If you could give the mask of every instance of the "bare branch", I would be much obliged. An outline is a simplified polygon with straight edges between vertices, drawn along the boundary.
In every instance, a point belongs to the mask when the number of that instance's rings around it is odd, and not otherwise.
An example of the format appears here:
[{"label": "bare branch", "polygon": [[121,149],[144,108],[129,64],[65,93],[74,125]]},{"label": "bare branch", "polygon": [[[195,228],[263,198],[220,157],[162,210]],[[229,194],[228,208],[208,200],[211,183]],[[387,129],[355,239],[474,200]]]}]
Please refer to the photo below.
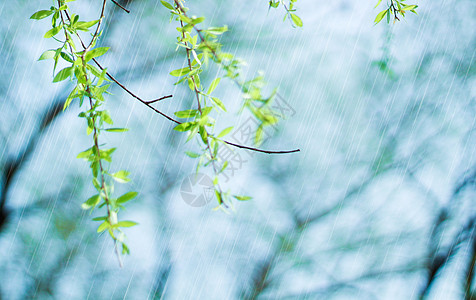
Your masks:
[{"label": "bare branch", "polygon": [[114,0],[111,0],[113,3],[123,10],[128,13],[130,13],[130,10],[127,9],[123,6]]}]

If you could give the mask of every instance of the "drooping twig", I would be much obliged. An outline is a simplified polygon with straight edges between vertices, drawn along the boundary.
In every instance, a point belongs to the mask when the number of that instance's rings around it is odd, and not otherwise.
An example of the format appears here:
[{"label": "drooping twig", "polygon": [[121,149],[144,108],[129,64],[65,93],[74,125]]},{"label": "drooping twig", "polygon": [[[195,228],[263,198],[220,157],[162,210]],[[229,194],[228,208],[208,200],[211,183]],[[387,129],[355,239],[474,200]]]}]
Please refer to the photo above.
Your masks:
[{"label": "drooping twig", "polygon": [[146,101],[147,104],[152,104],[159,101],[169,98],[173,97],[171,96],[173,95],[168,95],[157,99],[149,101]]},{"label": "drooping twig", "polygon": [[123,6],[114,0],[111,0],[113,3],[123,10],[128,13],[130,13],[130,10],[127,9]]},{"label": "drooping twig", "polygon": [[[84,70],[85,83],[84,86],[88,94],[91,95],[92,94],[87,76],[85,56],[88,51],[98,37],[100,28],[101,22],[104,17],[104,13],[106,2],[108,0],[103,0],[103,3],[101,11],[101,15],[95,32],[88,47],[85,47],[81,40],[84,50],[81,56],[76,56],[81,59]],[[100,188],[103,195],[106,206],[107,213],[108,219],[111,219],[112,214],[116,214],[111,210],[111,205],[108,193],[106,186],[106,182],[104,174],[104,168],[102,164],[102,160],[100,157],[98,160],[98,165],[100,173]],[[94,148],[96,149],[96,153],[100,155],[101,151],[98,139],[99,132],[96,126],[96,118],[95,116],[92,117],[93,131],[93,136]],[[113,236],[116,255],[121,269],[123,265],[120,255],[117,244],[117,239]],[[94,110],[95,104],[89,95],[89,102],[91,110]],[[64,27],[65,37],[68,43],[68,35],[66,31],[66,27]],[[61,20],[64,24],[63,12],[64,11],[60,11]],[[75,55],[71,46],[69,45],[73,56]],[[61,6],[60,0],[58,0],[58,5]],[[78,38],[80,36],[77,34]]]}]

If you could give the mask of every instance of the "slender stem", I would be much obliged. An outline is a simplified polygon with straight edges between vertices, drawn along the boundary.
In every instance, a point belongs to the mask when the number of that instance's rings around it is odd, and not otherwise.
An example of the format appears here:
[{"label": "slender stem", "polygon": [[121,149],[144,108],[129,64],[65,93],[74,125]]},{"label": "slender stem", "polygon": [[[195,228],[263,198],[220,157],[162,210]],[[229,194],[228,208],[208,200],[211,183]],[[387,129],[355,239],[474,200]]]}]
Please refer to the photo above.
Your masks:
[{"label": "slender stem", "polygon": [[288,154],[302,151],[300,149],[288,150],[280,150],[276,151],[272,150],[265,150],[257,148],[245,146],[238,144],[233,143],[225,140],[222,141],[226,143],[226,144],[239,148],[253,151],[258,152],[269,154]]},{"label": "slender stem", "polygon": [[[200,113],[201,114],[202,113],[200,101],[199,97],[199,93],[198,88],[195,81],[194,76],[191,76],[192,84],[193,82],[194,89],[196,96],[198,108],[198,110]],[[190,71],[192,71],[192,67],[190,53],[191,50],[186,42],[184,42],[184,43],[186,50],[188,66]],[[182,36],[184,40],[185,38],[185,32],[183,29],[184,27],[183,22],[184,21],[180,20],[180,24],[182,29]]]},{"label": "slender stem", "polygon": [[86,53],[90,49],[97,39],[99,34],[99,32],[102,22],[104,18],[104,14],[106,3],[107,0],[103,0],[102,9],[101,7],[101,12],[97,27],[96,26],[96,30],[88,46],[85,48],[84,53]]},{"label": "slender stem", "polygon": [[127,9],[120,4],[114,0],[111,0],[113,3],[125,11],[125,12],[130,13],[130,10]]}]

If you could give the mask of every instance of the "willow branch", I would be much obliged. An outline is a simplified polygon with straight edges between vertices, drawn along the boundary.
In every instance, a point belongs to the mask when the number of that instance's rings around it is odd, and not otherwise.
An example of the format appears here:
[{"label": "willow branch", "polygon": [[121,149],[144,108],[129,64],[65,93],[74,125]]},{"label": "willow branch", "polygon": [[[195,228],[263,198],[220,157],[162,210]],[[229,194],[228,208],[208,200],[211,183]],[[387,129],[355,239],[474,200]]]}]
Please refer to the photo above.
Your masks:
[{"label": "willow branch", "polygon": [[[131,96],[145,105],[150,109],[159,114],[170,121],[178,124],[182,124],[182,122],[178,121],[166,114],[150,105],[151,104],[167,98],[173,97],[172,95],[168,95],[157,99],[148,101],[144,100],[135,94],[131,91],[123,84],[118,81],[113,75],[106,71],[106,75],[114,82]],[[224,140],[224,142],[231,146],[252,151],[269,154],[285,154],[298,152],[301,150],[299,149],[281,151],[267,150],[237,144]],[[75,33],[84,49],[87,47],[78,33]],[[92,59],[98,67],[102,70],[105,70],[98,61],[94,58]],[[183,12],[183,7],[176,1],[177,4]],[[65,13],[70,22],[70,17],[66,10]],[[202,40],[203,38],[200,33],[199,35]]]},{"label": "willow branch", "polygon": [[[269,154],[288,154],[293,153],[300,152],[300,149],[288,150],[277,151],[267,150],[263,150],[258,148],[245,146],[237,144],[224,140],[225,143],[231,146],[252,151],[264,153]],[[200,29],[195,25],[193,25],[194,30],[196,31],[200,39],[204,44],[211,52],[217,61],[223,66],[219,57],[215,50],[206,43],[206,40],[203,36]],[[185,11],[179,0],[174,0],[175,3],[180,11],[184,16],[188,17]],[[232,79],[238,86],[242,87],[242,85],[234,78]],[[188,56],[189,64],[190,66],[190,60],[188,50],[186,47]],[[181,23],[182,25],[182,20]]]},{"label": "willow branch", "polygon": [[107,0],[103,0],[100,17],[97,25],[96,30],[88,46],[85,48],[84,53],[86,53],[93,45],[96,40],[97,40],[102,22],[104,18],[104,14],[106,3]]}]

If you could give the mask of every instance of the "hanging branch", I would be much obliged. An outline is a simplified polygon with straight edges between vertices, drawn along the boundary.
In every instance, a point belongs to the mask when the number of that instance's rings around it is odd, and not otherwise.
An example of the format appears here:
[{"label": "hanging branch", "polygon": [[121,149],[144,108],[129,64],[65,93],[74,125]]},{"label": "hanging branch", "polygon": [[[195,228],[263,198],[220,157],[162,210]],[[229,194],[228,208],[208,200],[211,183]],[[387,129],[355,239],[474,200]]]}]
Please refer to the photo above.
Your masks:
[{"label": "hanging branch", "polygon": [[123,10],[128,13],[130,13],[130,10],[127,9],[120,4],[114,0],[111,0],[113,3]]}]

